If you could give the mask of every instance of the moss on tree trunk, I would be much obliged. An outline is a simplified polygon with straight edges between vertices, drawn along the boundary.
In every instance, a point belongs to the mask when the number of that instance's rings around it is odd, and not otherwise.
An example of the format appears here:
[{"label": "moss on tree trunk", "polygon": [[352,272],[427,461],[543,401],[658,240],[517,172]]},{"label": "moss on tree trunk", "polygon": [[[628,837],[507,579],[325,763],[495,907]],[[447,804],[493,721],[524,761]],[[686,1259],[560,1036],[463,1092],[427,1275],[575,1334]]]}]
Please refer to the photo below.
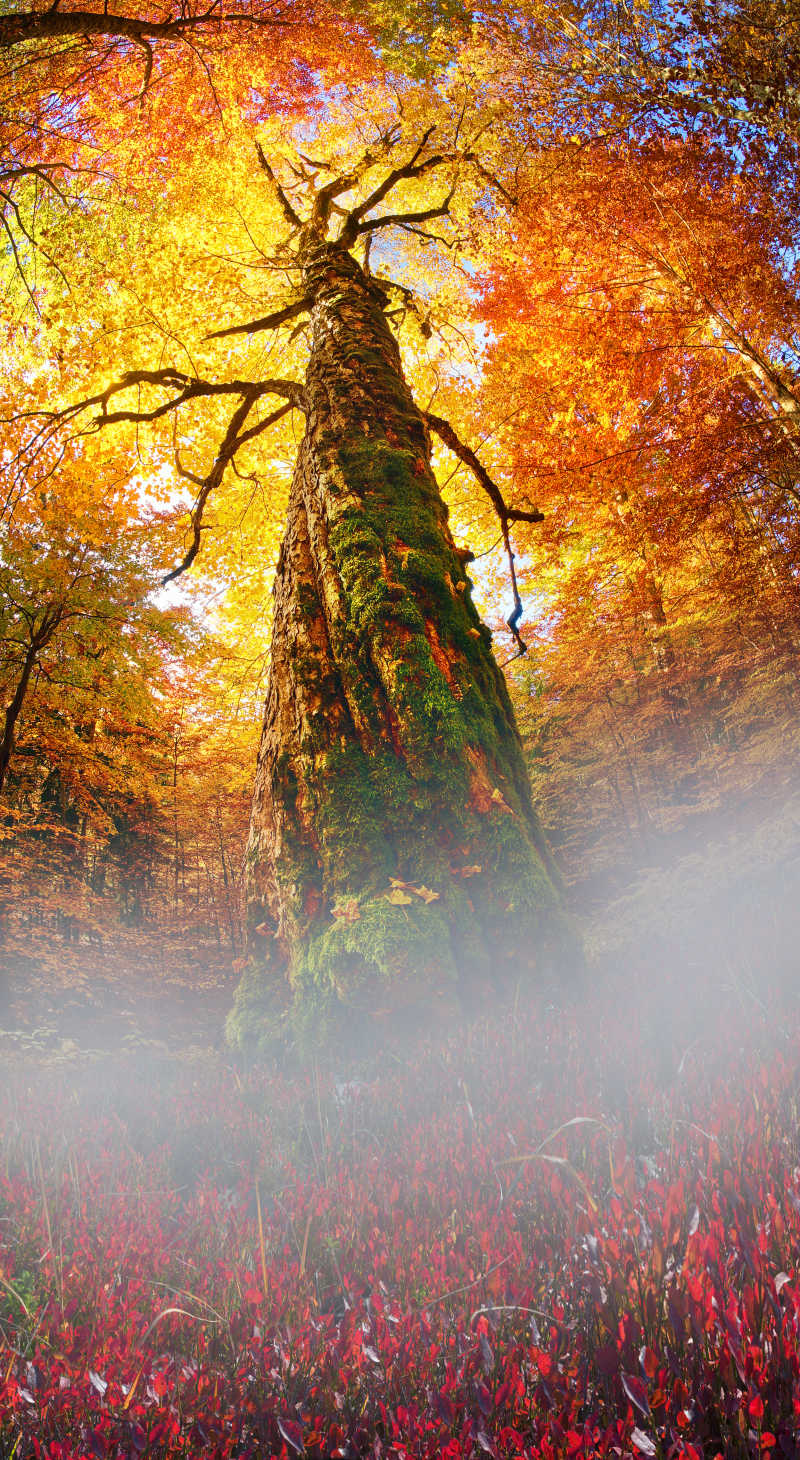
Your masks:
[{"label": "moss on tree trunk", "polygon": [[229,1036],[241,1044],[270,1038],[280,1009],[291,1006],[295,1020],[319,1030],[344,1010],[347,1021],[409,1006],[425,1008],[494,973],[540,964],[572,938],[554,884],[557,876],[537,820],[506,685],[492,654],[490,633],[478,617],[431,466],[427,429],[404,380],[397,346],[384,317],[385,295],[346,250],[329,243],[311,245],[304,258],[304,287],[313,301],[307,423],[291,489],[287,527],[276,576],[272,658],[247,857],[250,957],[229,1022]]}]

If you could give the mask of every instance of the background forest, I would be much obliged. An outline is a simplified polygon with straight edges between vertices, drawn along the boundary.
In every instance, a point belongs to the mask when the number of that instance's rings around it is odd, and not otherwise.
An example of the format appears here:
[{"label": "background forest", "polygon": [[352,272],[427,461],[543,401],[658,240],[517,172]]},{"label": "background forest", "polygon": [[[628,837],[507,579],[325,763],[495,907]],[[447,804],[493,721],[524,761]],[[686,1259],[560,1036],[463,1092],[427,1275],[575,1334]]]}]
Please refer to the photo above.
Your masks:
[{"label": "background forest", "polygon": [[[286,303],[288,277],[275,248],[283,219],[262,161],[294,189],[371,147],[390,125],[469,152],[471,165],[449,179],[448,216],[397,225],[374,240],[372,275],[394,279],[393,324],[416,399],[451,421],[514,508],[542,511],[544,522],[510,524],[522,618],[509,630],[514,601],[501,523],[466,463],[440,442],[434,460],[457,541],[476,556],[469,570],[512,694],[549,839],[579,913],[601,909],[643,871],[680,901],[697,894],[702,876],[743,883],[790,855],[796,840],[799,494],[797,173],[800,47],[797,19],[781,0],[593,5],[567,3],[296,6],[252,1],[237,12],[187,6],[83,11],[68,3],[29,14],[0,5],[0,65],[6,104],[0,129],[4,353],[0,369],[4,442],[0,571],[1,824],[0,903],[4,966],[16,991],[53,981],[75,988],[135,965],[197,985],[241,967],[243,862],[271,622],[271,588],[299,428],[288,409],[248,432],[226,458],[227,398],[184,395],[180,380],[294,373],[303,354],[303,329],[238,329]],[[407,183],[414,211],[441,200],[432,181]],[[166,580],[200,546],[190,569]]]}]

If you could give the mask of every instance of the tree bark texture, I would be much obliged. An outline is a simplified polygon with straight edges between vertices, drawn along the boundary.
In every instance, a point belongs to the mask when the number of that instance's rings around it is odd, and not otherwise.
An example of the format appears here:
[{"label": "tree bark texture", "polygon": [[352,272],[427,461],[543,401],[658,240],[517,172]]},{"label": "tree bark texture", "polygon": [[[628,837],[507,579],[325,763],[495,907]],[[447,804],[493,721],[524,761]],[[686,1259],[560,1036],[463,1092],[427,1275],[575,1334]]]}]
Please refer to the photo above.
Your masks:
[{"label": "tree bark texture", "polygon": [[530,786],[505,682],[492,654],[491,635],[478,617],[432,469],[427,429],[403,377],[398,348],[384,316],[385,294],[345,249],[328,242],[307,248],[302,287],[313,301],[306,432],[297,459],[275,585],[272,656],[247,855],[250,960],[229,1023],[229,1036],[241,1043],[266,1035],[283,991],[298,1017],[324,1018],[337,1010],[369,1017],[411,1005],[421,1009],[494,971],[540,965],[570,935],[556,887],[558,877],[532,805]]}]

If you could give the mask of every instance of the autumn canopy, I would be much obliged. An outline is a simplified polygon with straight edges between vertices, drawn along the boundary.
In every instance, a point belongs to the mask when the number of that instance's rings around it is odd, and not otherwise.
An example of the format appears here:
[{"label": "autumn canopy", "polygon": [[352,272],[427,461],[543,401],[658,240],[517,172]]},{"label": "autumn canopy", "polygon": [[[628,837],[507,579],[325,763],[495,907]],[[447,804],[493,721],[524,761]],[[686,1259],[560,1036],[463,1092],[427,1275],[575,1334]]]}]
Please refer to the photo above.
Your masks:
[{"label": "autumn canopy", "polygon": [[3,315],[0,589],[0,899],[7,966],[15,972],[53,966],[72,979],[95,957],[227,960],[240,976],[228,1037],[265,1048],[282,1029],[371,1028],[388,1013],[441,1010],[527,980],[572,977],[582,961],[574,907],[691,836],[731,797],[777,789],[797,752],[799,427],[797,190],[800,29],[781,0],[633,4],[322,4],[71,4],[0,7]]}]

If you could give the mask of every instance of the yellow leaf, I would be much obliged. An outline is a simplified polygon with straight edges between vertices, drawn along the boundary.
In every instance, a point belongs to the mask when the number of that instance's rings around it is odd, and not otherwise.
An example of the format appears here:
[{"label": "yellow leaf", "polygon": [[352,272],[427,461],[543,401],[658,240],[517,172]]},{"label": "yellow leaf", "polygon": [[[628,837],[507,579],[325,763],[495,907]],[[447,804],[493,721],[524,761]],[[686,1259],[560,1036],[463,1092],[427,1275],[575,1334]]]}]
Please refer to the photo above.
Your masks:
[{"label": "yellow leaf", "polygon": [[507,811],[511,810],[499,788],[495,787],[491,794],[491,800],[495,803],[502,809]]},{"label": "yellow leaf", "polygon": [[427,904],[438,899],[440,894],[423,885],[413,889],[420,898]]},{"label": "yellow leaf", "polygon": [[413,899],[404,892],[400,886],[395,886],[391,892],[385,894],[386,900],[394,905],[402,905],[411,904]]}]

